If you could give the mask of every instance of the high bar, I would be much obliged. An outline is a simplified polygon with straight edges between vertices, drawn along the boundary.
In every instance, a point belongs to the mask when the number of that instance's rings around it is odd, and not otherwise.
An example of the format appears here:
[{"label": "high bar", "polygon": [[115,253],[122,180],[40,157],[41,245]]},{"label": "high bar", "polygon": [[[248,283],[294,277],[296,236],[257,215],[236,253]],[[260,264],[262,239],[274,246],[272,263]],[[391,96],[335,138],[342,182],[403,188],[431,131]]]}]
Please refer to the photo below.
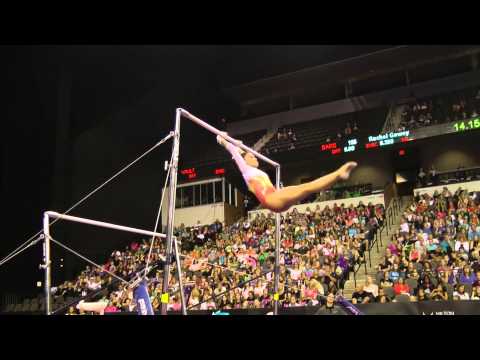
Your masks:
[{"label": "high bar", "polygon": [[191,114],[187,111],[180,108],[176,111],[180,111],[183,116],[189,119],[211,132],[224,138],[233,144],[246,151],[251,153],[260,159],[266,162],[275,167],[280,167],[280,164],[268,158],[254,150],[245,145],[239,141],[227,135],[227,136],[219,130],[200,119]]},{"label": "high bar", "polygon": [[158,233],[140,229],[123,226],[109,223],[103,222],[82,218],[66,215],[60,214],[56,212],[51,211],[47,211],[45,214],[52,218],[59,218],[70,221],[75,222],[101,227],[113,229],[123,231],[140,234],[151,236],[154,236],[162,238],[166,238],[165,234]]}]

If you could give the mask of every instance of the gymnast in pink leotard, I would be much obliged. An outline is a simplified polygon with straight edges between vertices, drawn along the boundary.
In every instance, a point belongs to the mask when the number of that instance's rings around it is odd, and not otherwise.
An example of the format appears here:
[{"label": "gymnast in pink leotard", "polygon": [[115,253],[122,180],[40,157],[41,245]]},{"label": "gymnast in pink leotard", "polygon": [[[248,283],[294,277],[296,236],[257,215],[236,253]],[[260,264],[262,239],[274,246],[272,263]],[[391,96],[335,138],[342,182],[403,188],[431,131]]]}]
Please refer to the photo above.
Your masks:
[{"label": "gymnast in pink leotard", "polygon": [[286,211],[293,205],[310,195],[329,187],[339,180],[347,180],[352,170],[357,166],[357,162],[348,162],[337,170],[327,175],[305,184],[276,189],[271,182],[267,174],[258,168],[259,164],[257,159],[252,153],[243,151],[220,136],[217,136],[218,143],[222,145],[229,151],[237,165],[249,189],[257,198],[264,207],[274,212],[281,212]]}]

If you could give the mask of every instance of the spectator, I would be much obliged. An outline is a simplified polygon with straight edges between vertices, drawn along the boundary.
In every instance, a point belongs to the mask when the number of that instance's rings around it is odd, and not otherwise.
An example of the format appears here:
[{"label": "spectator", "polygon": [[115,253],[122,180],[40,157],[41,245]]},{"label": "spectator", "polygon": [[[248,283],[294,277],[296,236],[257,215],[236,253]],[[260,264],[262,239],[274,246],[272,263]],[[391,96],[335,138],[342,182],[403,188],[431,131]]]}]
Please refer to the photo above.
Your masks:
[{"label": "spectator", "polygon": [[399,277],[393,288],[395,292],[396,295],[405,294],[405,295],[409,295],[410,289],[408,285],[406,283],[405,285],[404,279],[403,277]]},{"label": "spectator", "polygon": [[350,136],[352,134],[352,130],[351,126],[349,122],[347,122],[346,127],[344,131],[345,136]]},{"label": "spectator", "polygon": [[480,300],[480,286],[475,286],[477,287],[472,288],[472,296],[471,294],[470,300]]},{"label": "spectator", "polygon": [[460,274],[459,279],[459,283],[462,284],[466,284],[473,285],[477,280],[475,273],[472,273],[470,267],[468,266],[466,266],[463,268],[463,272]]},{"label": "spectator", "polygon": [[434,289],[430,295],[430,299],[436,301],[447,301],[448,299],[448,294],[445,287],[441,284],[438,284],[436,288]]},{"label": "spectator", "polygon": [[362,285],[358,285],[355,292],[352,295],[352,304],[361,304],[372,303],[374,300],[374,296],[370,293],[364,290],[364,286]]},{"label": "spectator", "polygon": [[384,289],[385,288],[380,288],[378,291],[378,295],[376,296],[375,301],[377,303],[387,303],[392,301],[392,299],[385,294]]},{"label": "spectator", "polygon": [[469,300],[470,298],[469,294],[466,292],[465,291],[465,285],[461,284],[458,284],[456,287],[456,291],[454,291],[453,295],[454,297],[458,297],[459,300]]},{"label": "spectator", "polygon": [[365,291],[370,293],[375,297],[379,296],[378,295],[379,288],[378,287],[373,281],[371,276],[367,276],[364,288]]},{"label": "spectator", "polygon": [[424,186],[425,184],[426,175],[423,169],[424,168],[420,168],[417,178],[418,178],[418,181],[421,186]]},{"label": "spectator", "polygon": [[428,295],[422,287],[421,286],[418,290],[417,295],[417,302],[426,301],[430,300],[429,296]]},{"label": "spectator", "polygon": [[433,164],[432,164],[430,168],[429,173],[430,182],[434,184],[435,186],[437,183],[437,173],[435,168]]},{"label": "spectator", "polygon": [[329,293],[326,298],[325,302],[322,305],[317,312],[317,314],[329,314],[333,315],[340,314],[341,312],[339,308],[335,303],[335,296],[333,293]]}]

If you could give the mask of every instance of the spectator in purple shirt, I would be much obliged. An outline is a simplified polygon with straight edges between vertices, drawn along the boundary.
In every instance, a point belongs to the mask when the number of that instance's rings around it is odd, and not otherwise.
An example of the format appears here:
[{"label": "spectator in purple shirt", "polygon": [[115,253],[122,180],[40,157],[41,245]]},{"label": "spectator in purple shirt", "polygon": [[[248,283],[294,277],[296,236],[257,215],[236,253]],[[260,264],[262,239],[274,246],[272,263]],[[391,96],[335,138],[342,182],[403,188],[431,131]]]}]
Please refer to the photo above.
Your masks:
[{"label": "spectator in purple shirt", "polygon": [[470,267],[466,266],[463,268],[463,272],[460,274],[459,279],[459,283],[463,284],[467,284],[472,285],[476,282],[477,279],[475,273],[472,273]]}]

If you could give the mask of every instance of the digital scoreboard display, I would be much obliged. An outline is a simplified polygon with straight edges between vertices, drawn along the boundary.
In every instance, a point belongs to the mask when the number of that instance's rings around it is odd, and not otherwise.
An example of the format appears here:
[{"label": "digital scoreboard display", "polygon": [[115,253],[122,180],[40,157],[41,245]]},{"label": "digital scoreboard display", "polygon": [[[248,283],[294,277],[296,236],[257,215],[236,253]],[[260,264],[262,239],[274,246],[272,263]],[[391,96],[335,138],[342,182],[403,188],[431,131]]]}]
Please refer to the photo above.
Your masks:
[{"label": "digital scoreboard display", "polygon": [[452,127],[455,132],[461,132],[471,130],[480,129],[480,118],[475,118],[467,121],[468,120],[453,123]]},{"label": "digital scoreboard display", "polygon": [[409,130],[405,131],[397,132],[392,132],[385,134],[381,134],[373,136],[368,136],[367,141],[362,143],[357,138],[347,139],[341,141],[327,143],[320,146],[320,150],[323,152],[329,152],[333,155],[338,155],[338,154],[354,152],[360,149],[365,149],[367,150],[379,148],[400,143],[404,143],[414,140]]},{"label": "digital scoreboard display", "polygon": [[335,156],[344,153],[349,153],[354,152],[360,149],[364,149],[368,150],[375,149],[399,143],[405,143],[413,140],[410,131],[395,132],[391,132],[386,134],[381,134],[373,136],[369,136],[366,142],[361,143],[357,138],[347,139],[341,142],[333,142],[322,144],[320,148],[322,152],[328,152]]},{"label": "digital scoreboard display", "polygon": [[464,132],[474,130],[480,130],[480,117],[451,123],[447,123],[411,130],[407,130],[367,136],[361,140],[356,138],[346,139],[342,139],[339,141],[327,143],[320,145],[320,151],[336,155],[353,152],[362,149],[367,151],[371,151],[398,144],[402,144],[417,140],[429,138],[441,135]]},{"label": "digital scoreboard display", "polygon": [[321,145],[321,151],[325,151],[329,152],[333,155],[355,151],[357,149],[358,141],[357,139],[348,139],[348,140],[343,143],[344,144],[340,144],[337,142],[333,142]]},{"label": "digital scoreboard display", "polygon": [[204,168],[190,168],[180,169],[179,172],[183,180],[189,180],[191,181],[209,177],[221,176],[226,174],[225,168],[208,168],[202,167]]},{"label": "digital scoreboard display", "polygon": [[364,146],[365,149],[372,149],[392,145],[399,143],[404,143],[414,140],[410,135],[410,131],[406,131],[396,132],[391,132],[386,134],[382,134],[375,136],[368,136],[368,142]]}]

